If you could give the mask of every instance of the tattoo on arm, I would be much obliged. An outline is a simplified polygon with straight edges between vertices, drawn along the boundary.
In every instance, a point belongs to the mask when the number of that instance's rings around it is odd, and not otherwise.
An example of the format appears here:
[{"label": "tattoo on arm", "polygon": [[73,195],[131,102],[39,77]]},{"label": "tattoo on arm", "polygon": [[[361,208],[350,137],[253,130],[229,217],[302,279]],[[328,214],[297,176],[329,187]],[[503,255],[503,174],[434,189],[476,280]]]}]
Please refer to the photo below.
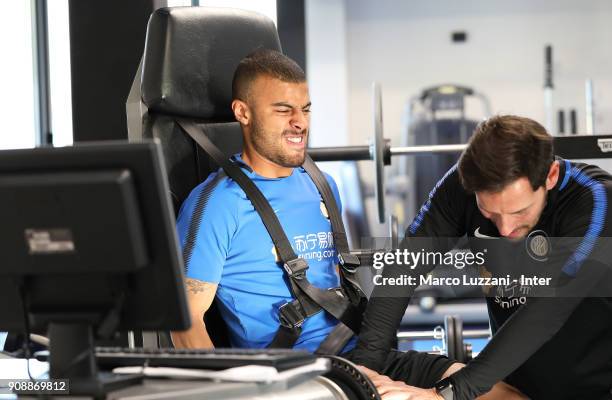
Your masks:
[{"label": "tattoo on arm", "polygon": [[186,283],[187,291],[192,294],[196,294],[201,293],[215,285],[210,283],[190,278],[186,278],[185,283]]}]

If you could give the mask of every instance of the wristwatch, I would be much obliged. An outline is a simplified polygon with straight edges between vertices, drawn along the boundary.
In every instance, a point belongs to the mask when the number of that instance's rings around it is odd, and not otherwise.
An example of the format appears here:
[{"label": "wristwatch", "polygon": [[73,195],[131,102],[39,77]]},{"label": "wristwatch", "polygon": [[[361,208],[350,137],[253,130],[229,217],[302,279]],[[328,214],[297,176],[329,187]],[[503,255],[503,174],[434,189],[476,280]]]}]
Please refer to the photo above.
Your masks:
[{"label": "wristwatch", "polygon": [[453,386],[451,381],[448,377],[437,382],[434,387],[436,391],[437,394],[441,396],[444,400],[453,400],[454,397],[453,392]]}]

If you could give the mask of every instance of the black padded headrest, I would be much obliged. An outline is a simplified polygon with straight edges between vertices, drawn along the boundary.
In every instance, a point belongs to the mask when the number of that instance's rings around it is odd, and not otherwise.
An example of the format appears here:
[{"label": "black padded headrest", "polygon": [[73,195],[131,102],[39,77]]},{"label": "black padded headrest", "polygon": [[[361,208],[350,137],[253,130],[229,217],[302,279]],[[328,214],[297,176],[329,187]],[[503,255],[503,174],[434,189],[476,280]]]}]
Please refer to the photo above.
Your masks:
[{"label": "black padded headrest", "polygon": [[219,121],[234,121],[231,106],[231,84],[234,71],[240,60],[245,56],[258,48],[266,48],[281,51],[280,43],[274,22],[261,14],[243,10],[224,8],[195,7],[158,8],[149,19],[144,56],[141,87],[142,99],[149,111],[186,117],[209,119]]}]

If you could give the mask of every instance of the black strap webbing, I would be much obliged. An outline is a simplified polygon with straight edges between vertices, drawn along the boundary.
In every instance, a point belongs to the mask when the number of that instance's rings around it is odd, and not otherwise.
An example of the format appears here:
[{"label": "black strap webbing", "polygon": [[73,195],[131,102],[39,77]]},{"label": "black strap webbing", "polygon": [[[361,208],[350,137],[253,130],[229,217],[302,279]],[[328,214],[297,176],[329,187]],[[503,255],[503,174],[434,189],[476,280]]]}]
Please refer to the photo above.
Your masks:
[{"label": "black strap webbing", "polygon": [[316,354],[325,355],[337,355],[345,346],[355,333],[344,324],[340,321],[333,330],[319,346],[315,352]]},{"label": "black strap webbing", "polygon": [[301,326],[291,328],[283,325],[280,325],[274,337],[268,347],[273,349],[278,348],[292,348],[299,338],[302,330]]},{"label": "black strap webbing", "polygon": [[[337,252],[344,258],[348,255],[356,258],[350,260],[355,262],[357,267],[359,264],[357,257],[351,255],[345,230],[338,207],[331,189],[324,175],[309,156],[306,156],[305,160],[302,166],[309,175],[320,194],[327,209],[332,227],[334,242]],[[346,261],[342,259],[339,261],[343,262]]]},{"label": "black strap webbing", "polygon": [[357,268],[360,264],[359,258],[355,255],[350,253],[347,237],[341,215],[331,189],[324,175],[308,155],[303,163],[303,167],[309,175],[320,193],[329,215],[333,233],[335,246],[338,253],[338,257],[341,265],[340,273],[342,286],[349,297],[349,300],[355,305],[364,306],[366,301],[365,295],[361,289],[358,281],[355,275]]}]

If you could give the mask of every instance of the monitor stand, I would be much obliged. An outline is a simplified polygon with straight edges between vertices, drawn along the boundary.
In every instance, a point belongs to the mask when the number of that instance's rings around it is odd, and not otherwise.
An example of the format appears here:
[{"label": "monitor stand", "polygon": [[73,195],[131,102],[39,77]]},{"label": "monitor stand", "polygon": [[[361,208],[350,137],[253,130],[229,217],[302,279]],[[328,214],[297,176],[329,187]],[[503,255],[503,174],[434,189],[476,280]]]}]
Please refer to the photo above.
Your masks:
[{"label": "monitor stand", "polygon": [[100,372],[97,367],[94,352],[92,327],[90,323],[52,322],[49,326],[50,352],[49,362],[50,366],[50,371],[49,375],[51,379],[68,379],[70,395],[89,395],[98,398],[105,398],[107,393],[129,386],[141,384],[143,375],[127,375],[113,374],[109,372]]}]

